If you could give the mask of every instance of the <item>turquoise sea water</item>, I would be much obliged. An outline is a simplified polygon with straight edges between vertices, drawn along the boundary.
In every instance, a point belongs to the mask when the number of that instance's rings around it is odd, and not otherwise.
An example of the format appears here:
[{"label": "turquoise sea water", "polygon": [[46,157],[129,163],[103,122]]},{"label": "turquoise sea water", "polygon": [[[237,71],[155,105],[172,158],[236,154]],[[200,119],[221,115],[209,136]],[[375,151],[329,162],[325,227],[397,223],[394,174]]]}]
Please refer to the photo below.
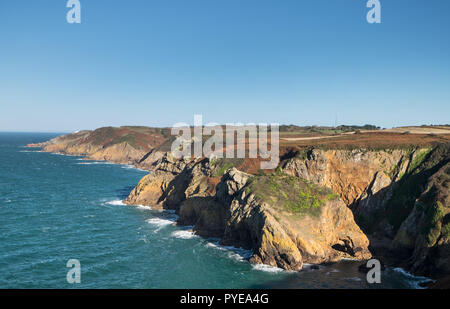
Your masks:
[{"label": "turquoise sea water", "polygon": [[[205,239],[192,235],[187,228],[176,227],[171,224],[177,218],[172,213],[156,211],[141,207],[124,206],[121,202],[146,172],[126,166],[94,161],[85,161],[78,157],[45,153],[23,147],[28,143],[48,140],[58,134],[18,133],[0,133],[0,288],[367,288],[414,288],[423,279],[411,277],[401,272],[389,269],[382,273],[382,284],[372,286],[366,282],[365,275],[356,271],[361,262],[345,261],[336,264],[294,273],[266,267],[256,267],[245,261],[248,251],[218,246],[215,239]],[[78,259],[81,264],[81,284],[69,284],[65,278],[69,269],[65,266],[69,259]]]}]

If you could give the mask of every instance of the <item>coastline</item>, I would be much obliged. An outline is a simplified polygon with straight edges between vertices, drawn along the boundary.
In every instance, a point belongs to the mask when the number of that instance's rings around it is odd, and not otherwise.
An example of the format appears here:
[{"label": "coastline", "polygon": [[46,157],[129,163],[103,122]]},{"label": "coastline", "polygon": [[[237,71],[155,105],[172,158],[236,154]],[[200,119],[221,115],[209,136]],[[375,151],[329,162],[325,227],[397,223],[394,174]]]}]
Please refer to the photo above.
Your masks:
[{"label": "coastline", "polygon": [[[88,154],[72,154],[63,152],[51,151],[43,151],[46,152],[60,155],[75,156],[79,156],[82,160],[87,162],[91,161],[96,162],[101,162],[104,164],[115,164],[123,166],[125,168],[131,168],[140,170],[146,172],[150,174],[156,170],[158,170],[158,168],[156,165],[155,169],[144,169],[136,166],[136,162],[127,162],[129,163],[116,162],[113,160],[106,160],[108,159],[100,160],[90,158]],[[38,147],[37,144],[31,144],[26,146],[29,148],[43,148],[42,145]],[[402,271],[411,275],[416,278],[420,278],[422,276],[416,276],[408,272],[402,268]],[[143,204],[140,206],[147,207],[153,207]],[[139,206],[139,204],[128,204],[134,206]],[[398,266],[394,262],[393,267]],[[257,263],[256,265],[264,265],[266,264],[261,264]],[[179,222],[178,225],[182,226]],[[186,226],[190,226],[187,223]],[[274,267],[269,265],[267,266]],[[396,267],[399,269],[401,268]],[[263,267],[265,266],[260,266]]]},{"label": "coastline", "polygon": [[[215,247],[219,250],[224,250],[229,251],[233,255],[232,259],[239,257],[240,260],[248,261],[252,254],[251,251],[245,249],[232,246],[221,245],[218,239],[214,240],[210,238],[203,238],[209,242],[206,246]],[[131,164],[118,163],[113,161],[103,160],[102,161],[89,159],[86,155],[77,155],[57,152],[35,151],[30,152],[38,152],[71,157],[80,157],[79,160],[85,161],[98,162],[98,164],[111,164],[121,166],[124,168],[130,168],[150,173],[151,171],[140,169]],[[424,282],[435,281],[426,277],[416,276],[399,267],[392,267],[391,270],[399,272],[406,276],[411,278],[411,284],[417,289],[422,289],[428,287],[421,287],[420,283]],[[271,273],[277,273],[281,272],[288,273],[294,272],[264,264],[251,264],[253,269],[257,271],[261,271]],[[183,228],[189,228],[185,231],[190,234],[186,237],[183,233],[179,233],[178,239],[189,239],[196,236],[193,232],[192,227],[177,224],[178,216],[177,216],[168,224],[176,226],[180,226]],[[341,260],[333,263],[317,264],[305,264],[303,271],[316,269],[316,267],[320,267],[337,264],[345,261],[358,262],[358,260],[347,258],[342,258]],[[129,206],[139,208],[146,210],[156,210],[150,207],[152,206],[138,205],[131,205],[123,203],[123,200],[119,200],[115,201],[112,201],[105,203],[114,206]],[[158,210],[162,213],[174,214],[174,210]],[[41,147],[26,145],[25,148],[30,148],[41,149]],[[418,279],[422,279],[422,282],[414,282]]]}]

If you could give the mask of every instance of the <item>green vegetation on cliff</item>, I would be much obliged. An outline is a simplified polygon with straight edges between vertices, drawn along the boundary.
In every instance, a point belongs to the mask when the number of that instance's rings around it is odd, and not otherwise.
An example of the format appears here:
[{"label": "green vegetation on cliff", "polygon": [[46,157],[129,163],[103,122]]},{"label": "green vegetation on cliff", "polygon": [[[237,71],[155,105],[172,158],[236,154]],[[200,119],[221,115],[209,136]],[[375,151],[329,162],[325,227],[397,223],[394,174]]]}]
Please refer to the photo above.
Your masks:
[{"label": "green vegetation on cliff", "polygon": [[[387,207],[387,213],[389,221],[397,231],[401,224],[411,212],[417,200],[426,190],[429,179],[445,162],[446,153],[449,146],[445,146],[445,145],[434,149],[427,149],[415,154],[413,159],[406,172],[396,184],[391,198],[388,202]],[[430,198],[426,198],[423,203],[427,205],[431,205],[436,202],[436,199]],[[411,156],[415,153],[411,152]],[[426,195],[431,196],[431,193]]]},{"label": "green vegetation on cliff", "polygon": [[443,226],[441,231],[441,235],[445,237],[450,238],[450,223],[447,223],[447,224]]},{"label": "green vegetation on cliff", "polygon": [[275,172],[265,175],[261,175],[253,178],[246,190],[248,194],[253,193],[258,198],[293,214],[319,216],[322,207],[328,200],[333,200],[339,198],[338,195],[334,194],[331,189],[318,186],[305,180],[275,171]]},{"label": "green vegetation on cliff", "polygon": [[410,173],[414,173],[414,172],[425,160],[432,150],[432,148],[428,148],[426,149],[421,151],[415,156],[410,165],[408,169],[409,174]]}]

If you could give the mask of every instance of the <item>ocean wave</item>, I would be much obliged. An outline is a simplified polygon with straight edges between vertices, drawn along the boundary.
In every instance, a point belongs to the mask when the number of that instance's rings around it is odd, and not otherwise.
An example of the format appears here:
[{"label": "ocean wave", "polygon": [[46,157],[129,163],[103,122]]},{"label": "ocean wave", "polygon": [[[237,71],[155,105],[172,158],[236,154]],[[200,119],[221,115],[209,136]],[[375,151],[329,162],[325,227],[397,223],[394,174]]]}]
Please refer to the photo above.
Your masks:
[{"label": "ocean wave", "polygon": [[247,250],[242,248],[238,248],[231,246],[224,246],[224,248],[230,251],[228,255],[229,257],[238,261],[245,261],[249,259],[253,254],[254,253],[250,250]]},{"label": "ocean wave", "polygon": [[224,251],[225,250],[227,250],[224,247],[216,243],[212,242],[208,242],[206,245],[206,247],[208,247]]},{"label": "ocean wave", "polygon": [[124,204],[122,200],[115,200],[107,202],[105,204],[117,206],[124,206],[127,204]]},{"label": "ocean wave", "polygon": [[190,239],[196,237],[198,237],[190,230],[181,230],[173,232],[172,233],[171,235],[174,237],[182,239]]},{"label": "ocean wave", "polygon": [[153,209],[149,206],[141,205],[132,205],[139,209],[146,210],[151,210]]},{"label": "ocean wave", "polygon": [[254,253],[250,250],[245,249],[241,248],[237,248],[233,246],[226,246],[220,245],[218,241],[214,242],[209,242],[205,245],[209,247],[224,251],[229,251],[228,253],[228,257],[237,261],[245,261],[249,259],[253,254]]},{"label": "ocean wave", "polygon": [[264,264],[253,264],[252,267],[254,270],[267,272],[272,273],[277,273],[284,272],[286,271],[280,268]]},{"label": "ocean wave", "polygon": [[48,153],[52,155],[64,156],[71,157],[79,157],[79,155],[67,154],[63,153],[49,152],[45,152]]},{"label": "ocean wave", "polygon": [[77,163],[75,164],[82,165],[94,165],[101,164],[108,165],[115,164],[110,162],[104,161],[92,161],[90,162],[83,162]]},{"label": "ocean wave", "polygon": [[408,272],[401,268],[397,267],[398,268],[393,268],[393,272],[394,271],[401,274],[407,278],[408,279],[408,283],[410,284],[412,288],[419,289],[424,289],[424,288],[420,286],[420,284],[429,282],[433,282],[435,281],[431,279],[423,276],[416,276]]},{"label": "ocean wave", "polygon": [[161,227],[162,227],[173,224],[175,221],[171,219],[157,218],[151,218],[145,221],[147,222],[147,223]]}]

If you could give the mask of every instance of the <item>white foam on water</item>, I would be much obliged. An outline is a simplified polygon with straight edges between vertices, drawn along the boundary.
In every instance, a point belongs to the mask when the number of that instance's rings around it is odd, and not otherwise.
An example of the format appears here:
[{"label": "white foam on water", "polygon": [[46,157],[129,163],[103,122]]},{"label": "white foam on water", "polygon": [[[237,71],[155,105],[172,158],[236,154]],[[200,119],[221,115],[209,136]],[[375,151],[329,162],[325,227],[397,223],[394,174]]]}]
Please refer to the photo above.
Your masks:
[{"label": "white foam on water", "polygon": [[114,200],[112,201],[106,202],[105,204],[117,206],[123,206],[127,204],[124,204],[122,200]]},{"label": "white foam on water", "polygon": [[284,272],[286,271],[280,268],[264,264],[255,264],[251,267],[255,270],[262,271],[272,273],[277,273]]},{"label": "white foam on water", "polygon": [[136,208],[144,210],[151,210],[152,208],[150,206],[140,205],[134,205]]},{"label": "white foam on water", "polygon": [[171,235],[174,237],[182,239],[190,239],[196,237],[197,237],[192,231],[188,230],[182,230],[173,232],[172,233]]},{"label": "white foam on water", "polygon": [[73,157],[77,157],[80,155],[74,155],[62,153],[50,152],[48,152],[49,154],[54,155],[64,156]]},{"label": "white foam on water", "polygon": [[151,218],[145,221],[147,222],[147,223],[161,227],[162,227],[173,224],[174,222],[173,220],[160,218]]},{"label": "white foam on water", "polygon": [[89,162],[83,162],[77,163],[75,164],[82,165],[94,165],[101,164],[108,165],[115,164],[110,162],[104,161],[91,161]]},{"label": "white foam on water", "polygon": [[221,246],[216,243],[212,242],[208,242],[206,245],[206,247],[208,247],[224,251],[225,250],[227,250],[222,246]]},{"label": "white foam on water", "polygon": [[223,251],[229,251],[228,253],[228,257],[237,261],[245,261],[249,259],[253,254],[252,250],[248,250],[241,248],[237,248],[233,246],[224,246],[219,244],[219,241],[211,241],[206,244],[206,246],[212,248],[217,249]]},{"label": "white foam on water", "polygon": [[224,246],[225,249],[230,250],[230,252],[228,255],[229,257],[238,261],[245,261],[250,258],[253,254],[254,253],[250,250],[247,250],[242,248],[238,248],[231,246]]},{"label": "white foam on water", "polygon": [[421,287],[420,284],[423,283],[429,282],[433,282],[435,281],[431,279],[426,277],[420,276],[416,276],[410,273],[399,267],[395,268],[392,270],[401,274],[409,279],[409,283],[413,288],[418,289],[424,289],[424,287]]}]

